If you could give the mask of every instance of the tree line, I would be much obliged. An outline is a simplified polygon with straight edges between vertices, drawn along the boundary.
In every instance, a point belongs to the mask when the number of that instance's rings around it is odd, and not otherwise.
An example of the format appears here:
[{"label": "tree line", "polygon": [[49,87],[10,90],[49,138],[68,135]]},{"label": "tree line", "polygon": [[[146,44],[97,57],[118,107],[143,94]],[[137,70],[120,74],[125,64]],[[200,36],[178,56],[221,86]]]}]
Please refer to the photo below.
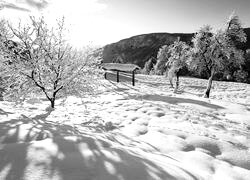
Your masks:
[{"label": "tree line", "polygon": [[177,39],[172,45],[165,45],[160,48],[157,55],[157,59],[155,65],[152,64],[152,58],[144,66],[143,72],[149,74],[157,74],[161,75],[165,74],[169,78],[171,86],[173,86],[172,79],[176,77],[175,91],[177,91],[179,84],[179,75],[191,75],[208,78],[207,87],[203,97],[209,98],[211,88],[213,79],[220,77],[224,77],[229,80],[233,80],[243,82],[247,82],[248,73],[247,70],[249,70],[250,50],[245,52],[237,48],[238,44],[246,42],[246,35],[243,30],[242,25],[238,16],[232,13],[228,20],[225,27],[214,32],[209,24],[200,28],[195,34],[192,40],[192,45],[190,45]]}]

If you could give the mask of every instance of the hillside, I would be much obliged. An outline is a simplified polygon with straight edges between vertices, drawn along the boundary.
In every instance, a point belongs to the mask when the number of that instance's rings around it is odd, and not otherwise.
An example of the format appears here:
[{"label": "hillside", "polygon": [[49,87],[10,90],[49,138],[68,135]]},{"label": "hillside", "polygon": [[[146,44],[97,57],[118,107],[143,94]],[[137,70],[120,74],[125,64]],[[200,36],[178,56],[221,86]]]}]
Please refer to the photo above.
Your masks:
[{"label": "hillside", "polygon": [[[188,43],[189,45],[191,42],[191,40],[194,34],[174,33],[175,34],[167,33],[153,33],[151,34],[145,34],[131,37],[112,44],[106,45],[103,50],[103,62],[112,62],[129,63],[133,63],[138,65],[143,68],[146,61],[147,61],[152,57],[156,57],[159,49],[162,45],[169,45],[173,43],[180,36],[180,40]],[[247,35],[248,39],[246,44],[243,44],[239,46],[242,50],[250,49],[250,28],[245,28],[245,32]]]},{"label": "hillside", "polygon": [[57,105],[54,111],[48,108],[49,102],[36,96],[19,105],[5,101],[0,101],[0,180],[33,180],[37,179],[50,180],[193,180],[250,180],[250,85],[241,83],[225,82],[214,81],[210,99],[205,99],[200,96],[204,91],[207,81],[194,78],[181,78],[180,91],[174,94],[168,81],[162,76],[154,76],[136,75],[136,86],[131,86],[131,81],[121,77],[121,83],[114,83],[115,75],[107,74],[108,80],[100,79],[99,93],[94,96],[87,96],[81,99],[74,97],[58,100]]}]

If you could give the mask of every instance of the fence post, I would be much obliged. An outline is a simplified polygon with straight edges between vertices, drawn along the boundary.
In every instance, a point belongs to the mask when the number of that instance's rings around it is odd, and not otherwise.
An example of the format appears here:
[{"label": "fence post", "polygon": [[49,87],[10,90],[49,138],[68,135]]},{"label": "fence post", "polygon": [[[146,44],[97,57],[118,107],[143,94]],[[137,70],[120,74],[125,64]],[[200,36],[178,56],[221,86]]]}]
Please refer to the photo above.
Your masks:
[{"label": "fence post", "polygon": [[135,86],[135,73],[136,72],[132,71],[132,85]]},{"label": "fence post", "polygon": [[117,82],[119,82],[119,70],[117,70]]}]

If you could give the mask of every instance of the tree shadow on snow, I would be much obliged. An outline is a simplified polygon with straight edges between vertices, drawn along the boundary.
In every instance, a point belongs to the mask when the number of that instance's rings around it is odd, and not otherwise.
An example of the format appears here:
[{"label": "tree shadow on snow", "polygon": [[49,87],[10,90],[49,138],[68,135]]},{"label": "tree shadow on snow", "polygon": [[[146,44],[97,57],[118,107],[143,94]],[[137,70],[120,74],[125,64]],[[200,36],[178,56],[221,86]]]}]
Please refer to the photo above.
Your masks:
[{"label": "tree shadow on snow", "polygon": [[169,82],[170,81],[166,81],[166,83],[154,82],[150,82],[144,81],[146,82],[142,82],[151,87],[157,87],[155,88],[159,87],[164,86],[162,87],[167,87],[171,88],[171,86]]},{"label": "tree shadow on snow", "polygon": [[[143,158],[131,152],[122,149],[116,148],[111,147],[111,145],[105,141],[101,140],[97,140],[90,137],[83,137],[73,141],[62,139],[55,139],[54,143],[55,142],[58,146],[60,151],[64,154],[65,158],[61,160],[55,157],[52,160],[53,167],[57,167],[62,174],[62,179],[78,179],[89,180],[93,179],[108,180],[114,180],[123,179],[127,180],[144,179],[152,179],[157,177],[159,179],[176,179],[166,172],[160,167],[150,161]],[[156,171],[152,171],[153,168]]]},{"label": "tree shadow on snow", "polygon": [[218,105],[212,104],[202,101],[192,99],[184,98],[175,97],[167,96],[158,95],[156,94],[152,95],[148,94],[149,95],[144,95],[137,97],[139,96],[131,96],[128,98],[136,99],[140,98],[140,99],[152,101],[158,101],[165,102],[170,104],[174,104],[175,105],[184,103],[191,104],[199,105],[204,107],[216,110],[220,109],[224,109],[224,107]]},{"label": "tree shadow on snow", "polygon": [[190,85],[186,86],[186,87],[199,90],[205,90],[206,88],[206,86],[193,85]]},{"label": "tree shadow on snow", "polygon": [[[46,118],[50,115],[51,111],[36,116],[32,118],[27,117],[24,115],[17,119],[13,119],[0,123],[0,175],[1,179],[11,180],[18,179],[61,179],[66,180],[70,179],[81,180],[89,180],[93,179],[108,180],[114,180],[123,179],[128,180],[143,179],[177,179],[161,167],[131,150],[124,149],[123,146],[113,146],[113,142],[119,144],[119,139],[113,139],[111,135],[109,137],[102,133],[100,136],[81,132],[76,128],[68,125],[60,124],[54,122],[46,121]],[[191,178],[191,174],[179,168],[180,173],[184,173]]]},{"label": "tree shadow on snow", "polygon": [[114,93],[118,95],[124,96],[124,98],[128,95],[132,93],[131,91],[132,89],[134,93],[136,93],[140,92],[139,90],[131,85],[126,84],[128,83],[119,83],[121,84],[122,84],[122,87],[118,85],[120,84],[116,82],[114,82],[110,81],[110,85],[111,83],[114,88],[110,89],[109,88],[107,85],[102,85],[105,87],[110,90],[106,90],[106,92],[109,92]]},{"label": "tree shadow on snow", "polygon": [[[53,136],[51,135],[56,135],[62,133],[59,131],[64,128],[57,129],[59,125],[53,122],[51,122],[45,121],[48,116],[50,115],[51,111],[47,111],[46,113],[38,115],[32,118],[22,115],[19,118],[6,121],[0,122],[0,143],[7,144],[21,142],[29,142],[35,140],[42,140],[46,138]],[[65,134],[69,131],[69,127],[68,127],[64,129],[68,129],[63,133]]]},{"label": "tree shadow on snow", "polygon": [[14,113],[10,112],[4,110],[0,108],[0,115],[4,115],[9,116],[7,115],[12,114]]}]

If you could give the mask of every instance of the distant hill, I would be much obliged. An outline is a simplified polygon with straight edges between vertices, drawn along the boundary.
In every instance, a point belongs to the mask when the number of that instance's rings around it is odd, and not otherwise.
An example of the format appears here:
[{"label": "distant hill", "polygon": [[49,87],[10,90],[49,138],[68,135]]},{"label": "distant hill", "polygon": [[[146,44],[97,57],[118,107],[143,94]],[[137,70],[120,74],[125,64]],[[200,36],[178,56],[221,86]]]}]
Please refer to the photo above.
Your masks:
[{"label": "distant hill", "polygon": [[[150,34],[146,34],[134,36],[126,39],[121,40],[118,42],[107,45],[103,48],[103,62],[131,63],[136,64],[142,68],[144,67],[145,62],[149,60],[152,56],[156,58],[159,48],[164,45],[170,45],[179,37],[181,41],[191,44],[191,40],[194,35],[194,33],[187,34],[183,33],[152,33]],[[250,49],[250,28],[244,28],[245,32],[247,35],[248,39],[247,43],[239,45],[242,50]]]}]

